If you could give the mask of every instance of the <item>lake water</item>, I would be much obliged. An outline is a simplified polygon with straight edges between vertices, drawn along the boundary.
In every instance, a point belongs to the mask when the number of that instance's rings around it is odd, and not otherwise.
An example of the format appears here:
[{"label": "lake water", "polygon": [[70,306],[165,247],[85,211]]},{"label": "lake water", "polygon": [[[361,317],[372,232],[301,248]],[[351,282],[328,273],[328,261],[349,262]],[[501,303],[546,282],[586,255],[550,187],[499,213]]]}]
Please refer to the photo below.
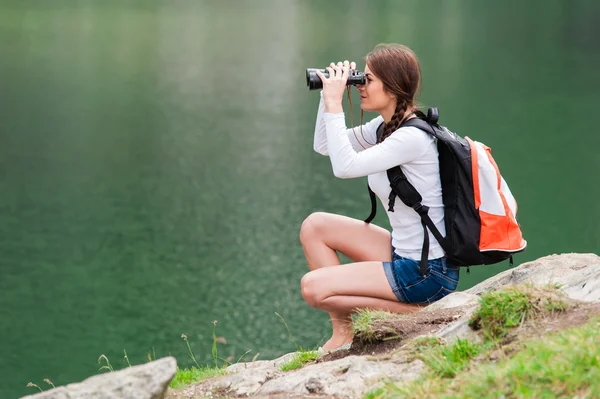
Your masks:
[{"label": "lake water", "polygon": [[[180,334],[185,333],[199,362],[212,365],[213,320],[217,320],[216,333],[228,342],[218,344],[219,357],[237,359],[250,349],[244,359],[271,359],[296,348],[278,314],[284,318],[299,346],[316,347],[329,337],[328,315],[307,306],[300,295],[299,280],[308,269],[297,237],[302,220],[313,211],[326,211],[364,219],[370,210],[365,178],[344,180],[334,178],[329,160],[312,151],[312,136],[319,94],[307,91],[303,70],[346,59],[355,60],[364,69],[364,56],[379,42],[402,42],[415,50],[423,70],[422,104],[439,106],[442,124],[489,145],[519,204],[519,218],[529,247],[514,259],[517,264],[557,252],[600,252],[599,155],[600,141],[595,119],[600,103],[600,6],[593,0],[484,3],[476,1],[240,1],[26,1],[0,2],[0,362],[0,397],[16,397],[38,391],[25,385],[30,381],[46,389],[45,377],[60,386],[99,373],[98,357],[105,353],[116,370],[124,367],[124,349],[133,365],[144,363],[148,357],[176,356],[180,368],[193,365]],[[509,267],[508,262],[461,273],[461,290]],[[375,223],[390,228],[381,205]],[[359,121],[358,97],[354,91],[354,122]]]}]

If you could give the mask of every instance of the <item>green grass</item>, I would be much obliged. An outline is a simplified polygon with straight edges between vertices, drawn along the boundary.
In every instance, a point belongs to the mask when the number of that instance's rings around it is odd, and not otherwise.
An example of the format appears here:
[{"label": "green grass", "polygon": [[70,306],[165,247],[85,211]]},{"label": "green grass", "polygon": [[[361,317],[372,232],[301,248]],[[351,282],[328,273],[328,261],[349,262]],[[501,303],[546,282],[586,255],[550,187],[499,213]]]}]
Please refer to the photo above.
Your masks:
[{"label": "green grass", "polygon": [[[464,340],[457,340],[452,346],[444,346],[433,337],[423,337],[408,343],[405,347],[408,361],[419,357],[428,367],[428,371],[412,382],[401,384],[389,382],[383,387],[367,394],[368,399],[409,398],[421,399],[436,398],[458,399],[465,398],[600,398],[600,336],[597,332],[600,328],[600,318],[589,321],[586,325],[541,337],[511,347],[511,357],[505,353],[502,340],[512,328],[517,327],[533,317],[567,309],[569,305],[563,293],[553,286],[537,287],[527,285],[514,287],[482,295],[479,308],[475,311],[470,321],[472,327],[482,330],[484,344],[474,344]],[[489,361],[493,349],[495,362]]]},{"label": "green grass", "polygon": [[600,319],[597,319],[580,328],[576,328],[553,335],[546,339],[529,342],[519,354],[497,366],[488,365],[477,372],[471,382],[462,389],[464,397],[483,397],[483,395],[507,394],[513,392],[516,398],[567,397],[583,397],[596,398],[600,397],[600,339],[597,332],[600,327]]},{"label": "green grass", "polygon": [[225,369],[216,367],[193,367],[189,369],[178,369],[176,374],[170,385],[171,388],[181,388],[190,384],[200,382],[213,377],[226,374]]},{"label": "green grass", "polygon": [[[216,334],[216,330],[217,320],[213,321],[213,340],[211,353],[215,364],[214,366],[201,366],[197,361],[189,343],[188,338],[186,334],[182,334],[181,337],[185,342],[188,349],[188,354],[195,366],[185,369],[177,368],[176,374],[169,386],[172,388],[181,388],[192,383],[200,382],[213,377],[226,374],[225,368],[229,365],[229,362],[219,357],[217,343],[221,340]],[[99,370],[115,371],[106,355],[102,354],[97,361],[100,365],[103,360],[105,364]],[[154,350],[152,354],[148,353],[147,357],[149,362],[157,359]],[[131,366],[126,351],[124,351],[124,360],[130,368]],[[237,360],[239,361],[250,351],[247,351]],[[218,365],[220,360],[223,365]]]},{"label": "green grass", "polygon": [[424,353],[429,351],[433,348],[439,347],[445,344],[445,341],[441,338],[433,336],[424,336],[422,337],[418,337],[407,342],[401,349],[401,350],[404,355],[406,362],[410,362],[414,360]]},{"label": "green grass", "polygon": [[380,340],[381,332],[376,330],[373,325],[379,320],[396,319],[403,317],[396,314],[383,311],[379,311],[364,309],[362,309],[354,315],[353,322],[353,329],[354,335],[364,342],[374,342]]},{"label": "green grass", "polygon": [[418,356],[430,369],[434,375],[444,378],[452,378],[469,364],[471,360],[485,349],[482,345],[471,343],[467,340],[458,339],[452,346],[439,346],[431,348]]},{"label": "green grass", "polygon": [[565,297],[557,288],[548,286],[544,288],[527,286],[515,286],[498,291],[487,293],[481,296],[479,308],[474,312],[469,322],[469,326],[475,330],[482,330],[483,336],[486,341],[498,341],[505,337],[512,328],[520,326],[527,320],[537,315],[557,311],[563,311],[568,307]]},{"label": "green grass", "polygon": [[305,364],[313,361],[318,358],[319,355],[317,351],[311,350],[305,350],[299,349],[289,361],[285,362],[281,365],[281,371],[289,371],[294,370],[300,368]]},{"label": "green grass", "polygon": [[550,398],[600,398],[600,338],[597,333],[600,328],[600,319],[596,318],[583,326],[548,335],[522,344],[522,349],[513,356],[500,359],[497,363],[483,363],[458,373],[455,378],[442,378],[432,373],[404,385],[389,383],[382,388],[370,393],[365,397],[372,399],[403,398],[427,399],[432,398],[462,399],[473,398],[512,398],[517,399]]},{"label": "green grass", "polygon": [[281,368],[280,366],[281,371],[289,371],[294,370],[300,368],[305,364],[313,361],[319,357],[318,351],[314,350],[305,350],[300,346],[296,342],[287,324],[284,319],[279,313],[275,312],[276,315],[281,319],[287,330],[289,334],[291,340],[296,347],[296,352],[292,358],[289,361],[282,363]]}]

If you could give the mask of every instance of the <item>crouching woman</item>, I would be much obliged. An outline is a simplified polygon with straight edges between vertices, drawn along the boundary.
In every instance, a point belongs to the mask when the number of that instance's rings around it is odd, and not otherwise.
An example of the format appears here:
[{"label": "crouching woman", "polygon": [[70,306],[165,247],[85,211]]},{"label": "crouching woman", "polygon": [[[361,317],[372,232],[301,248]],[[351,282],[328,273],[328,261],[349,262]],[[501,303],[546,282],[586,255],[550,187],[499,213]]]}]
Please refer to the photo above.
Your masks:
[{"label": "crouching woman", "polygon": [[[420,68],[415,54],[405,46],[394,44],[377,45],[367,56],[365,69],[366,83],[356,87],[360,93],[362,124],[362,110],[378,112],[379,116],[361,126],[351,129],[346,128],[342,102],[349,71],[356,68],[355,62],[330,63],[328,78],[317,72],[323,83],[314,136],[314,149],[321,154],[329,156],[334,174],[337,178],[353,178],[368,176],[368,184],[386,209],[392,232],[378,226],[340,215],[318,212],[307,217],[301,227],[300,238],[310,270],[301,280],[302,296],[310,306],[329,312],[333,330],[332,336],[322,347],[327,351],[348,345],[353,340],[351,314],[360,309],[382,310],[397,313],[407,313],[440,299],[456,289],[460,270],[447,262],[443,249],[430,233],[427,274],[423,275],[419,270],[423,240],[423,229],[419,215],[400,201],[396,201],[394,212],[387,211],[387,203],[391,188],[386,171],[399,164],[407,178],[422,196],[422,204],[429,207],[429,215],[441,234],[445,235],[444,215],[437,147],[432,137],[415,127],[399,127],[402,122],[419,115],[416,98],[421,82]],[[354,263],[340,265],[337,251],[351,259]],[[383,123],[383,133],[377,139],[377,128]]]}]

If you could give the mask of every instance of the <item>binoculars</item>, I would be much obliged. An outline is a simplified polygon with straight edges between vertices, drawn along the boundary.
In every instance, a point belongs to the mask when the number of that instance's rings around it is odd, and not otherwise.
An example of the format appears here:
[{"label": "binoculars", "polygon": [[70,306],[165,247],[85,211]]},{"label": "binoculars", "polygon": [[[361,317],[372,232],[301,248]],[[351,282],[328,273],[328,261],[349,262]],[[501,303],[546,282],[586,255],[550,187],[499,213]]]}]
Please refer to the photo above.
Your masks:
[{"label": "binoculars", "polygon": [[[329,77],[329,72],[325,69],[306,68],[306,79],[309,90],[313,90],[322,89],[323,85],[321,80],[315,71],[319,70],[325,77]],[[364,85],[366,82],[365,73],[354,70],[349,70],[349,74],[347,82],[347,86],[354,85]]]}]

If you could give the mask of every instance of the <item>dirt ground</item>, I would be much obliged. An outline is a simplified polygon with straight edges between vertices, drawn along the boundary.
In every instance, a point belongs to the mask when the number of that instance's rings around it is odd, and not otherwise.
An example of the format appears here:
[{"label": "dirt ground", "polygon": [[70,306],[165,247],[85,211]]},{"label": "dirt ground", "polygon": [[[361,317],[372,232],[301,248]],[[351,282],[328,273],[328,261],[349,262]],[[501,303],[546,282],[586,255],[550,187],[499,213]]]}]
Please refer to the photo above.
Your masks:
[{"label": "dirt ground", "polygon": [[433,332],[458,319],[464,315],[469,307],[455,307],[457,308],[443,309],[427,312],[417,312],[407,315],[400,316],[396,319],[382,320],[377,321],[374,325],[375,334],[378,340],[372,343],[365,343],[356,336],[350,349],[331,353],[321,357],[316,362],[320,362],[336,360],[351,355],[377,355],[387,353],[403,345],[409,340],[415,337]]},{"label": "dirt ground", "polygon": [[[402,346],[409,340],[415,337],[435,332],[445,325],[463,316],[468,308],[463,307],[427,312],[418,312],[398,319],[377,321],[374,329],[379,340],[371,343],[364,343],[357,338],[353,341],[351,349],[331,353],[321,357],[315,362],[325,362],[339,359],[351,355],[378,355],[388,353]],[[595,316],[600,317],[600,303],[592,303],[571,301],[571,307],[563,311],[553,313],[527,322],[520,328],[512,330],[502,342],[508,344],[516,340],[522,341],[529,338],[585,324],[590,318]]]}]

